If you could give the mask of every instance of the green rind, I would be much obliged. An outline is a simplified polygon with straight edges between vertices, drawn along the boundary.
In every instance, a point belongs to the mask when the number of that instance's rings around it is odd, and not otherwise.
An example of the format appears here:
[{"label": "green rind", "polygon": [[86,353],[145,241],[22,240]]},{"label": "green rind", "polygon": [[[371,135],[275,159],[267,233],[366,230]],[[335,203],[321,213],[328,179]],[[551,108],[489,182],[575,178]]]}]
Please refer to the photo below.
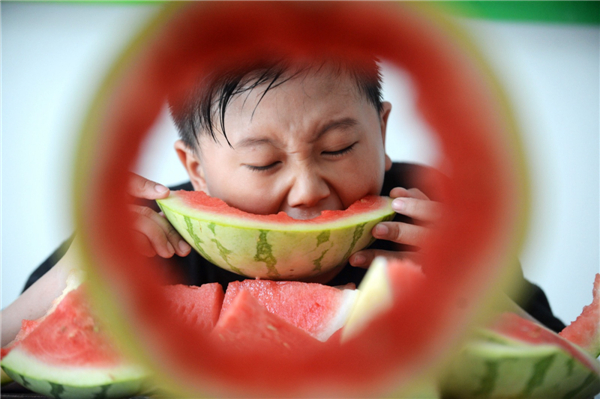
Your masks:
[{"label": "green rind", "polygon": [[371,231],[377,223],[392,219],[395,213],[391,208],[391,200],[387,201],[385,206],[380,209],[321,224],[296,223],[292,224],[263,223],[233,218],[226,219],[219,215],[208,214],[183,206],[180,201],[173,201],[169,199],[157,201],[163,213],[180,234],[195,250],[212,263],[222,268],[247,277],[294,280],[315,276],[324,273],[344,264],[352,254],[374,242]]},{"label": "green rind", "polygon": [[566,399],[587,398],[600,392],[600,375],[576,360],[556,345],[511,345],[495,342],[477,340],[466,345],[454,361],[440,384],[440,389],[444,396],[456,398],[562,398]]},{"label": "green rind", "polygon": [[111,368],[90,368],[86,369],[78,367],[57,367],[44,364],[23,352],[17,347],[2,359],[1,366],[8,376],[18,383],[34,392],[58,399],[85,399],[124,398],[133,396],[145,392],[148,386],[148,375],[141,368],[131,365],[122,365]]}]

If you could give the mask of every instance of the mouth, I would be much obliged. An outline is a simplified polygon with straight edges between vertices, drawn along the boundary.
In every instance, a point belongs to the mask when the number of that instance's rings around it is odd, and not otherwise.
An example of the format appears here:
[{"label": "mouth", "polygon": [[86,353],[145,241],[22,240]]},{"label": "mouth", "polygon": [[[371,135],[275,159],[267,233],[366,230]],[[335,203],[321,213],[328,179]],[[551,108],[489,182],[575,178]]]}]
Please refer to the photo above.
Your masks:
[{"label": "mouth", "polygon": [[291,209],[287,211],[285,211],[288,215],[294,219],[301,220],[306,220],[313,219],[321,215],[321,211],[320,210],[298,209]]}]

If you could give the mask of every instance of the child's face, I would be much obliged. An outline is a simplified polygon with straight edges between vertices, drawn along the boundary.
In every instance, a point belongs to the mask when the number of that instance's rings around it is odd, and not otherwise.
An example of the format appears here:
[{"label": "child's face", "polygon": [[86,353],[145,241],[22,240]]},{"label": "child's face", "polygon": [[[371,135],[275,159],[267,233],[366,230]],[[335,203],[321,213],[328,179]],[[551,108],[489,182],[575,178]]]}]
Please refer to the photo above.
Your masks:
[{"label": "child's face", "polygon": [[318,72],[299,76],[269,90],[261,100],[264,86],[235,97],[227,108],[225,119],[225,130],[233,149],[227,143],[224,137],[218,133],[218,144],[206,134],[200,134],[200,150],[197,154],[187,149],[181,141],[177,142],[176,149],[189,174],[195,189],[204,191],[239,209],[256,214],[270,214],[284,211],[293,218],[306,219],[318,216],[322,210],[343,210],[355,201],[369,194],[379,195],[382,187],[384,172],[392,165],[384,150],[386,122],[391,106],[385,102],[381,115],[359,92],[354,80],[344,75],[334,78],[331,73]]}]

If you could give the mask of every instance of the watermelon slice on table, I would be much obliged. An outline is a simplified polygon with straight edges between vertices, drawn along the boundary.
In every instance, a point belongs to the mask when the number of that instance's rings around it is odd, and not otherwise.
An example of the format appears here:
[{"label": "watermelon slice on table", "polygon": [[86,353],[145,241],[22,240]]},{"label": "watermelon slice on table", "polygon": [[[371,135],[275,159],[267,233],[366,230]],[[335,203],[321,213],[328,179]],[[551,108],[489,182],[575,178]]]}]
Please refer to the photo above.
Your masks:
[{"label": "watermelon slice on table", "polygon": [[212,338],[229,350],[231,349],[239,351],[250,357],[258,354],[262,356],[266,353],[290,355],[297,356],[298,350],[306,350],[318,348],[322,343],[303,330],[289,323],[266,309],[248,290],[241,289],[223,313],[211,334]]},{"label": "watermelon slice on table", "polygon": [[242,291],[248,291],[262,305],[269,311],[291,324],[302,329],[320,341],[326,341],[345,324],[358,292],[354,289],[332,287],[314,283],[309,283],[286,281],[252,280],[244,280],[237,282],[232,282],[228,286],[223,305],[222,314],[226,314],[228,309]]},{"label": "watermelon slice on table", "polygon": [[560,336],[578,345],[594,357],[600,356],[600,274],[596,274],[594,283],[593,294],[593,302],[589,305],[585,306],[580,316],[568,326],[559,333]]},{"label": "watermelon slice on table", "polygon": [[207,332],[211,332],[218,320],[223,302],[224,294],[222,287],[219,283],[212,283],[199,286],[190,286],[179,284],[166,286],[163,288],[166,299],[169,304],[171,311],[175,313],[188,324],[203,331]]},{"label": "watermelon slice on table", "polygon": [[71,398],[75,399],[127,397],[141,392],[145,386],[146,372],[140,367],[131,363],[123,357],[105,328],[94,316],[84,292],[85,286],[81,286],[75,289],[67,288],[66,293],[59,297],[48,314],[35,322],[25,322],[18,341],[11,345],[1,363],[3,369],[10,378],[27,388],[39,393],[60,399]]},{"label": "watermelon slice on table", "polygon": [[370,231],[379,222],[392,219],[395,213],[391,207],[391,199],[386,197],[368,196],[356,202],[345,210],[333,211],[323,211],[319,217],[307,220],[295,220],[283,212],[273,215],[261,215],[251,214],[229,206],[223,201],[199,191],[175,191],[166,199],[156,201],[170,222],[187,242],[209,261],[225,269],[244,276],[282,280],[296,280],[320,275],[343,267],[350,256],[375,241]]}]

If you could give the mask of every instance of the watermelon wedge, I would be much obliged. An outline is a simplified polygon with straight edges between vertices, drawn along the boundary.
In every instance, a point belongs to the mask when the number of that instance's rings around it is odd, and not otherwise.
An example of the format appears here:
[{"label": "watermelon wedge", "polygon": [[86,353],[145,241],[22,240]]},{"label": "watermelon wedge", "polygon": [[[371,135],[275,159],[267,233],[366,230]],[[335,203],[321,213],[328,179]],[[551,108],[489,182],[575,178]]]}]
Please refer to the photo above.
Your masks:
[{"label": "watermelon wedge", "polygon": [[192,327],[208,333],[213,329],[218,320],[223,302],[224,295],[222,287],[219,283],[212,283],[199,286],[189,286],[180,284],[176,285],[171,285],[163,287],[164,293],[169,304],[170,310]]},{"label": "watermelon wedge", "polygon": [[225,269],[244,276],[280,280],[296,280],[319,275],[343,266],[351,255],[375,241],[370,232],[378,222],[392,219],[395,213],[391,207],[391,199],[386,197],[368,196],[356,202],[344,211],[323,211],[319,217],[308,220],[296,220],[281,212],[275,215],[255,215],[230,207],[223,201],[198,191],[175,191],[166,199],[156,201],[170,222],[187,242],[209,261]]},{"label": "watermelon wedge", "polygon": [[593,302],[589,305],[585,306],[580,316],[574,321],[559,333],[559,335],[573,343],[578,345],[594,357],[600,356],[600,274],[596,274],[594,283],[593,294]]},{"label": "watermelon wedge", "polygon": [[322,343],[303,330],[289,323],[266,309],[248,290],[242,289],[235,297],[223,313],[211,334],[212,338],[216,340],[218,344],[223,344],[229,350],[236,350],[250,356],[259,355],[266,353],[275,353],[287,355],[297,354],[297,350],[306,350],[310,348],[318,348]]},{"label": "watermelon wedge", "polygon": [[558,335],[535,322],[512,313],[502,313],[492,327],[479,330],[474,340],[468,342],[447,370],[440,383],[440,389],[444,396],[461,398],[588,398],[600,392],[600,363],[578,347]]},{"label": "watermelon wedge", "polygon": [[237,282],[232,282],[228,286],[223,305],[222,314],[226,314],[230,306],[241,292],[247,291],[262,305],[270,312],[278,316],[289,323],[307,332],[315,338],[321,341],[326,341],[345,324],[358,293],[355,289],[336,288],[315,283],[309,283],[285,281],[255,280],[244,280]]},{"label": "watermelon wedge", "polygon": [[395,300],[400,301],[406,297],[422,283],[425,277],[419,266],[408,260],[391,260],[381,257],[377,257],[373,261],[358,288],[358,297],[351,311],[347,322],[342,331],[342,341],[349,339],[364,329],[372,320],[393,307]]},{"label": "watermelon wedge", "polygon": [[1,365],[6,374],[21,385],[34,391],[51,397],[64,399],[107,398],[127,397],[143,391],[147,375],[142,368],[131,363],[123,357],[105,328],[94,316],[88,302],[82,285],[62,296],[55,306],[29,331],[30,323],[25,323],[25,329],[20,333],[21,337],[2,359]]}]

